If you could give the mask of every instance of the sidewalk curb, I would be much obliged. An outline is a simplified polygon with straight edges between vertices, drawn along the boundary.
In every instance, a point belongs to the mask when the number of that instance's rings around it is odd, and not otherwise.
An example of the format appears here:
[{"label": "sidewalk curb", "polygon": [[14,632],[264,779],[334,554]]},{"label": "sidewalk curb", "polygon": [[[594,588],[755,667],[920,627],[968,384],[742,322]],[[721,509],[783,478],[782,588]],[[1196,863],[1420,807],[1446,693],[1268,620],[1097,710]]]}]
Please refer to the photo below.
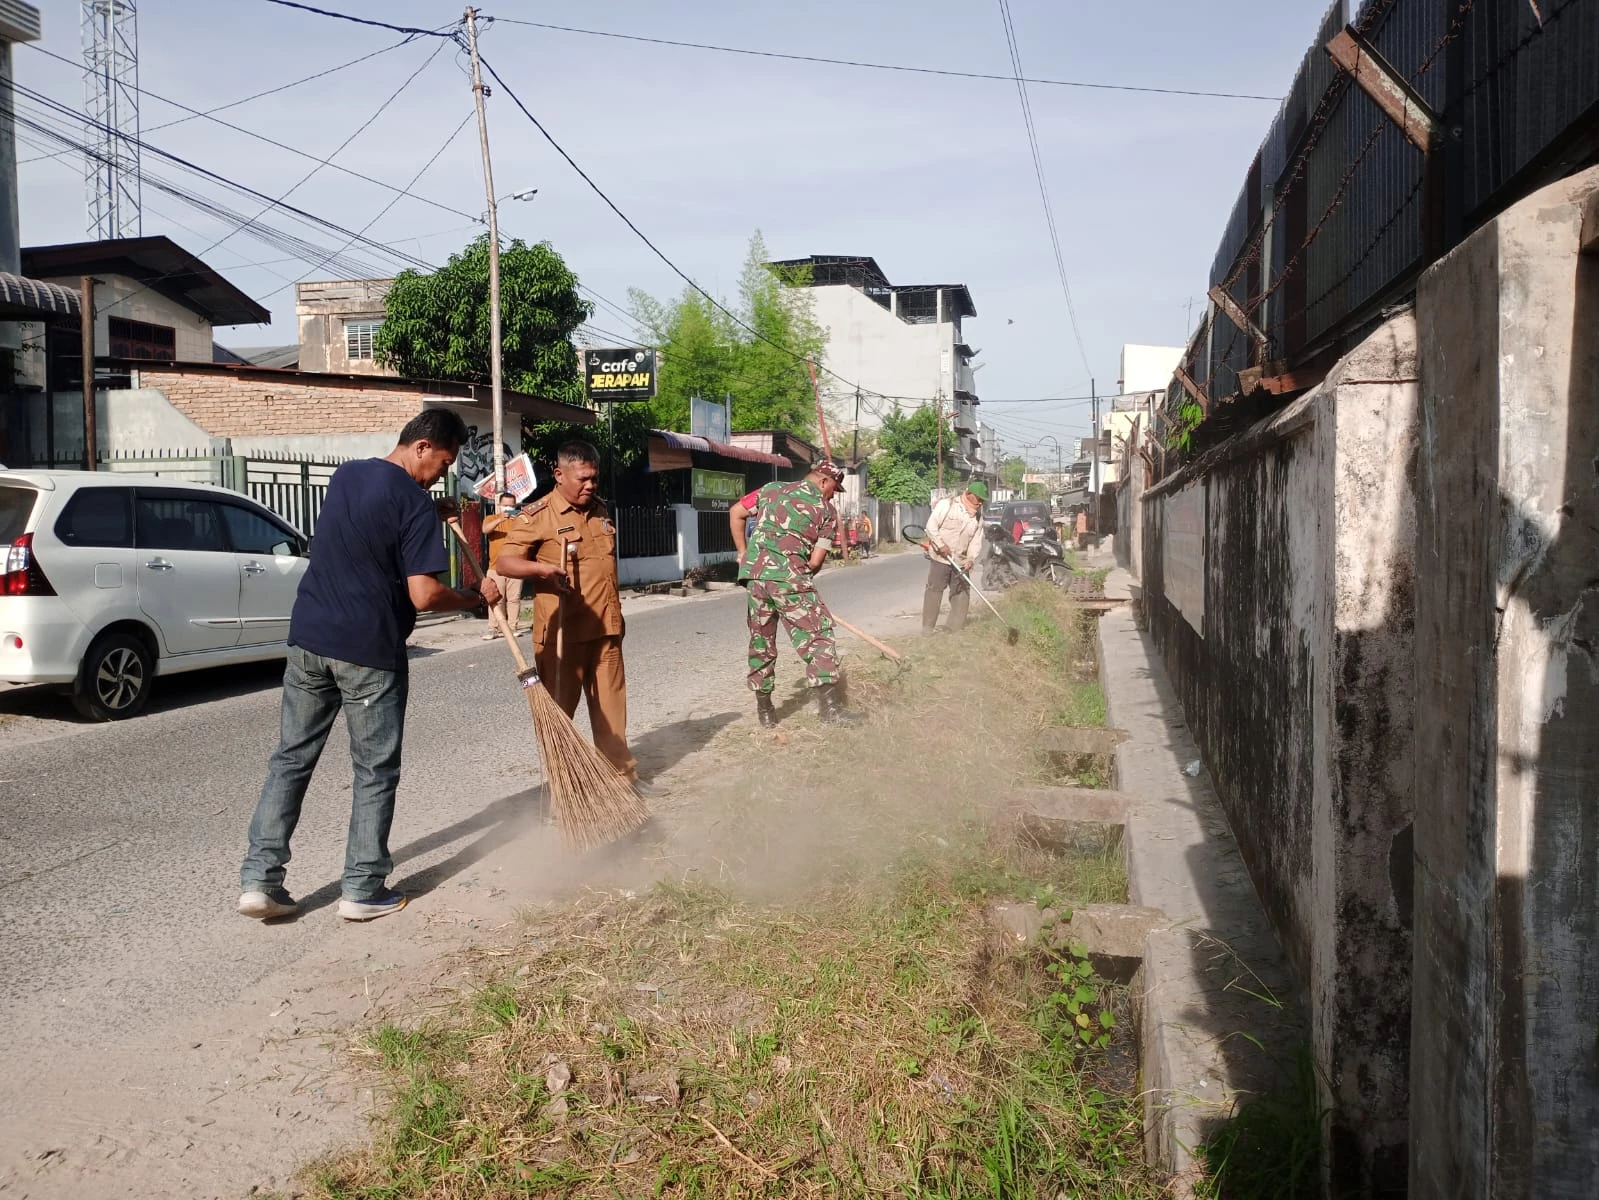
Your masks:
[{"label": "sidewalk curb", "polygon": [[1175,1178],[1175,1195],[1190,1196],[1197,1171],[1196,1151],[1233,1113],[1238,1104],[1280,1085],[1308,1037],[1296,989],[1206,773],[1190,778],[1182,768],[1201,758],[1152,639],[1137,629],[1131,613],[1124,609],[1106,613],[1098,623],[1098,645],[1109,726],[1127,731],[1128,739],[1114,750],[1117,786],[1131,797],[1124,840],[1131,904],[1164,911],[1171,923],[1150,933],[1145,944],[1140,1030],[1141,1077],[1144,1085],[1146,1159]]}]

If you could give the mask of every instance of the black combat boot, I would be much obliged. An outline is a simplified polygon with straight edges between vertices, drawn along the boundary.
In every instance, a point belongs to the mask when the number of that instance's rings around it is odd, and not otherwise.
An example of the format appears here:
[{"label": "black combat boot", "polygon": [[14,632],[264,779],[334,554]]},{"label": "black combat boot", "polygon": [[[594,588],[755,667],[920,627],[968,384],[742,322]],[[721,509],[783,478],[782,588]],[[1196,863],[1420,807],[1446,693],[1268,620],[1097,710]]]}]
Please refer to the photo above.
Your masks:
[{"label": "black combat boot", "polygon": [[820,685],[817,689],[820,721],[827,725],[857,726],[864,723],[865,719],[864,715],[847,709],[842,681]]},{"label": "black combat boot", "polygon": [[756,697],[758,725],[765,730],[775,728],[778,722],[771,694],[757,692]]}]

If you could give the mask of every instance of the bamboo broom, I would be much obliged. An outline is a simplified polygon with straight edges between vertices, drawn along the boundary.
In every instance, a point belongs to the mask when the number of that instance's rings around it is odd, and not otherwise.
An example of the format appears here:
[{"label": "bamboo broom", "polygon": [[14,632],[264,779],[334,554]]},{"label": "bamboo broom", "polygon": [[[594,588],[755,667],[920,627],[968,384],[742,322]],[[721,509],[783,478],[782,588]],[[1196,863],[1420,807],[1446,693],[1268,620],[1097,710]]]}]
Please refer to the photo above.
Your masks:
[{"label": "bamboo broom", "polygon": [[[565,841],[573,848],[589,850],[629,835],[648,821],[648,810],[625,777],[578,730],[525,657],[512,629],[508,627],[498,605],[489,606],[489,619],[501,633],[514,658],[519,683],[527,697],[534,730],[547,777],[553,811]],[[468,563],[480,578],[486,577],[457,519],[446,522]]]}]

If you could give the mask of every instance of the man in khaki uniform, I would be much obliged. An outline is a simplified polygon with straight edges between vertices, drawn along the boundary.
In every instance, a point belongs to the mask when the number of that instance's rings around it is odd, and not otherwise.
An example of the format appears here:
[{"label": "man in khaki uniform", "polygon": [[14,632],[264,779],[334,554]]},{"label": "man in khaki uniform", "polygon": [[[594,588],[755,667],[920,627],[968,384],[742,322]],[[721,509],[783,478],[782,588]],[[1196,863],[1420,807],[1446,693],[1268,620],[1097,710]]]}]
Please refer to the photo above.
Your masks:
[{"label": "man in khaki uniform", "polygon": [[554,490],[509,521],[496,558],[495,572],[508,578],[532,580],[535,588],[533,630],[536,665],[544,684],[569,716],[575,713],[580,694],[585,697],[596,746],[645,798],[660,794],[662,789],[638,779],[636,762],[626,740],[627,698],[622,644],[625,629],[618,587],[614,526],[604,503],[595,495],[599,458],[593,445],[576,440],[563,445],[557,453]]},{"label": "man in khaki uniform", "polygon": [[[515,494],[503,491],[498,498],[497,511],[484,519],[482,529],[488,540],[488,557],[487,574],[500,590],[507,624],[514,634],[520,624],[522,580],[506,578],[498,573],[496,565],[500,550],[518,506]],[[497,628],[483,635],[483,640],[491,640],[500,636]]]}]

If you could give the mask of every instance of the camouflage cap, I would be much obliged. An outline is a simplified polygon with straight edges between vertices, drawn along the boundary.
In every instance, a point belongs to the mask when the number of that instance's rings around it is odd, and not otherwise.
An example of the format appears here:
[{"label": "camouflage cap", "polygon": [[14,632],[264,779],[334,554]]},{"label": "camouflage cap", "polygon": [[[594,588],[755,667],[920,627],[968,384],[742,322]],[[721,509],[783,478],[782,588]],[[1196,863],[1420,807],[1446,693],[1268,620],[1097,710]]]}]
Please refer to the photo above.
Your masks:
[{"label": "camouflage cap", "polygon": [[817,474],[830,479],[837,484],[842,484],[844,477],[844,470],[831,460],[823,459],[813,463],[810,469],[811,473]]}]

